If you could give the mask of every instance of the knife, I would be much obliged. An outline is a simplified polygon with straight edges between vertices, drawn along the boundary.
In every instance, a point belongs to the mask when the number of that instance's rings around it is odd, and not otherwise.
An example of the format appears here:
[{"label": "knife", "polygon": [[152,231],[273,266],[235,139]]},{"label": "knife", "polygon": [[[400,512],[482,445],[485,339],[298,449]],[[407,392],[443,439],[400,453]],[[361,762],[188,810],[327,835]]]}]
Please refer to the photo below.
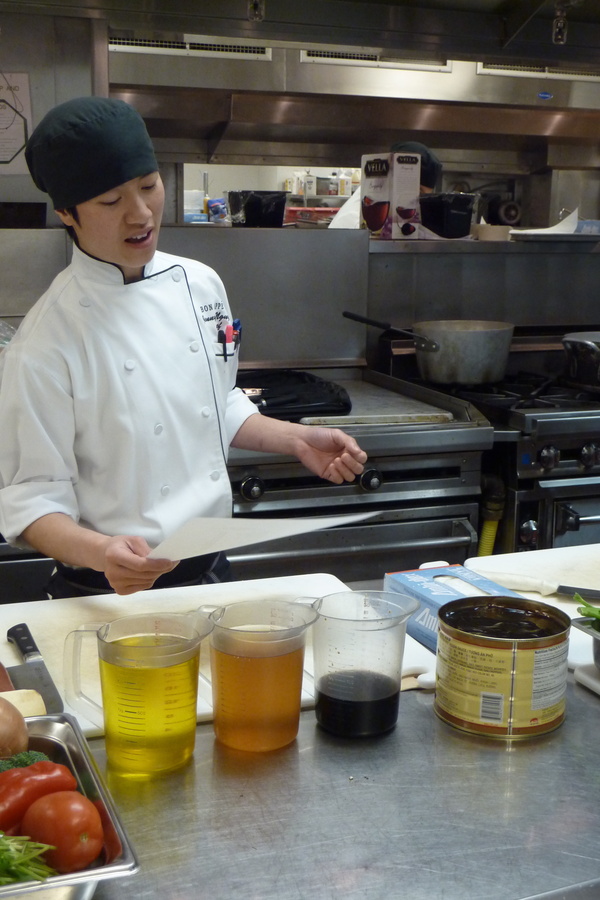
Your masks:
[{"label": "knife", "polygon": [[61,713],[64,707],[62,699],[51,677],[30,631],[26,623],[21,623],[10,628],[7,632],[8,641],[14,643],[25,661],[22,665],[8,667],[7,671],[15,687],[19,689],[32,689],[38,691],[42,696],[48,713]]},{"label": "knife", "polygon": [[537,592],[544,596],[555,594],[564,595],[573,599],[575,593],[579,594],[588,601],[600,601],[600,590],[565,585],[528,575],[493,571],[486,574],[493,581],[503,587],[518,591],[526,591]]}]

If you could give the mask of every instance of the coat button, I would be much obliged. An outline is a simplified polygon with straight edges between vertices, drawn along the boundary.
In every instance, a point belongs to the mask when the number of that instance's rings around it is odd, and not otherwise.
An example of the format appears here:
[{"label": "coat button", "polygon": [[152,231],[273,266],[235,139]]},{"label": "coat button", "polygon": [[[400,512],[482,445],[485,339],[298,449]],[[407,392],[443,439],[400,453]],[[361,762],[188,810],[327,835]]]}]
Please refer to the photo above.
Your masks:
[{"label": "coat button", "polygon": [[160,491],[163,496],[167,496],[170,492],[170,486],[168,485],[163,485],[160,490]]},{"label": "coat button", "polygon": [[181,281],[182,277],[182,273],[181,269],[177,268],[175,268],[172,273],[172,278],[174,282],[178,282]]},{"label": "coat button", "polygon": [[136,365],[135,360],[131,359],[127,359],[124,364],[124,368],[128,371],[132,371],[135,369]]},{"label": "coat button", "polygon": [[206,418],[210,417],[211,413],[211,411],[209,407],[204,407],[201,411],[201,415]]},{"label": "coat button", "polygon": [[199,351],[199,346],[198,342],[195,341],[191,343],[189,348],[191,352],[195,353]]},{"label": "coat button", "polygon": [[220,472],[216,471],[213,471],[210,475],[211,480],[215,481],[215,482],[219,480],[220,478]]},{"label": "coat button", "polygon": [[157,423],[154,427],[154,432],[157,436],[163,432],[163,426],[161,423]]},{"label": "coat button", "polygon": [[85,307],[90,307],[91,303],[91,302],[88,297],[83,296],[85,297],[80,298],[79,303],[80,306]]}]

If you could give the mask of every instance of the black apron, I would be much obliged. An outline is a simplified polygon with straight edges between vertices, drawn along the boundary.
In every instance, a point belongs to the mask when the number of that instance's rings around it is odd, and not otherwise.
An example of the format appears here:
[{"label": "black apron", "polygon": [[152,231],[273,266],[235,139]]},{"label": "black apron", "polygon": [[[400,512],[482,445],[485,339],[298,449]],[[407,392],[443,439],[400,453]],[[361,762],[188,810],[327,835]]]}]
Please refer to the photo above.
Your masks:
[{"label": "black apron", "polygon": [[[224,553],[215,553],[183,560],[171,571],[159,576],[150,590],[165,588],[225,582],[234,580],[229,561]],[[57,562],[57,566],[45,588],[49,598],[55,599],[98,594],[115,593],[103,573],[87,568],[75,568]]]}]

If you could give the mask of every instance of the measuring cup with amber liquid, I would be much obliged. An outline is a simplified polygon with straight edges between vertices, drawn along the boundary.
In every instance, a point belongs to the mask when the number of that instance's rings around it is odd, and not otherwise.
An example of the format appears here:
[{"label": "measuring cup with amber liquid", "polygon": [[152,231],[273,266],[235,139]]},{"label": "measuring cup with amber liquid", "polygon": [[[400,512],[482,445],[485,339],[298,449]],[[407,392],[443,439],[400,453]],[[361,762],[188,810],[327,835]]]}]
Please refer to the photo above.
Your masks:
[{"label": "measuring cup with amber liquid", "polygon": [[298,734],[304,664],[306,630],[317,619],[317,612],[310,606],[286,601],[266,600],[241,601],[217,608],[203,606],[199,612],[207,614],[214,627],[210,636],[211,678],[213,705],[213,725],[217,741],[235,749],[250,751],[271,751],[290,744]]},{"label": "measuring cup with amber liquid", "polygon": [[314,601],[313,606],[320,614],[313,630],[315,705],[317,723],[327,731],[341,737],[360,737],[384,733],[394,728],[398,719],[402,664],[407,620],[418,607],[418,600],[393,592],[364,590],[333,593]]},{"label": "measuring cup with amber liquid", "polygon": [[[85,625],[67,635],[64,656],[66,697],[69,704],[93,723],[104,728],[107,760],[111,769],[127,776],[147,777],[177,769],[191,759],[195,744],[200,643],[213,627],[206,617],[163,613],[127,616],[103,625]],[[83,691],[82,672],[84,644],[90,636],[95,636],[99,666],[102,707]],[[94,674],[88,664],[85,681],[91,685]]]}]

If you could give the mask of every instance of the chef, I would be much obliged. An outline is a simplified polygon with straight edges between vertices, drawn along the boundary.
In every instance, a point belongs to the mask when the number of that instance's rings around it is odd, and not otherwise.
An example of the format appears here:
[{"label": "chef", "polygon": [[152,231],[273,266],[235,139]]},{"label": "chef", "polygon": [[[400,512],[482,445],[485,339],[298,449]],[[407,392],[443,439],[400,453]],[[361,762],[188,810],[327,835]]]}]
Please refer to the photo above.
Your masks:
[{"label": "chef", "polygon": [[361,473],[367,457],[353,438],[336,429],[322,429],[265,418],[235,384],[241,333],[241,323],[233,319],[224,287],[218,275],[203,263],[159,252],[157,246],[164,204],[164,188],[145,123],[133,108],[119,100],[91,97],[68,101],[51,110],[35,129],[26,147],[26,160],[36,186],[50,195],[55,211],[74,239],[72,260],[26,316],[12,341],[0,356],[0,531],[10,544],[33,548],[58,562],[48,589],[49,597],[78,596],[110,591],[125,594],[149,588],[230,580],[229,561],[220,553],[179,562],[147,558],[151,549],[193,516],[231,516],[232,498],[226,465],[229,446],[292,455],[318,476],[339,484]]}]

